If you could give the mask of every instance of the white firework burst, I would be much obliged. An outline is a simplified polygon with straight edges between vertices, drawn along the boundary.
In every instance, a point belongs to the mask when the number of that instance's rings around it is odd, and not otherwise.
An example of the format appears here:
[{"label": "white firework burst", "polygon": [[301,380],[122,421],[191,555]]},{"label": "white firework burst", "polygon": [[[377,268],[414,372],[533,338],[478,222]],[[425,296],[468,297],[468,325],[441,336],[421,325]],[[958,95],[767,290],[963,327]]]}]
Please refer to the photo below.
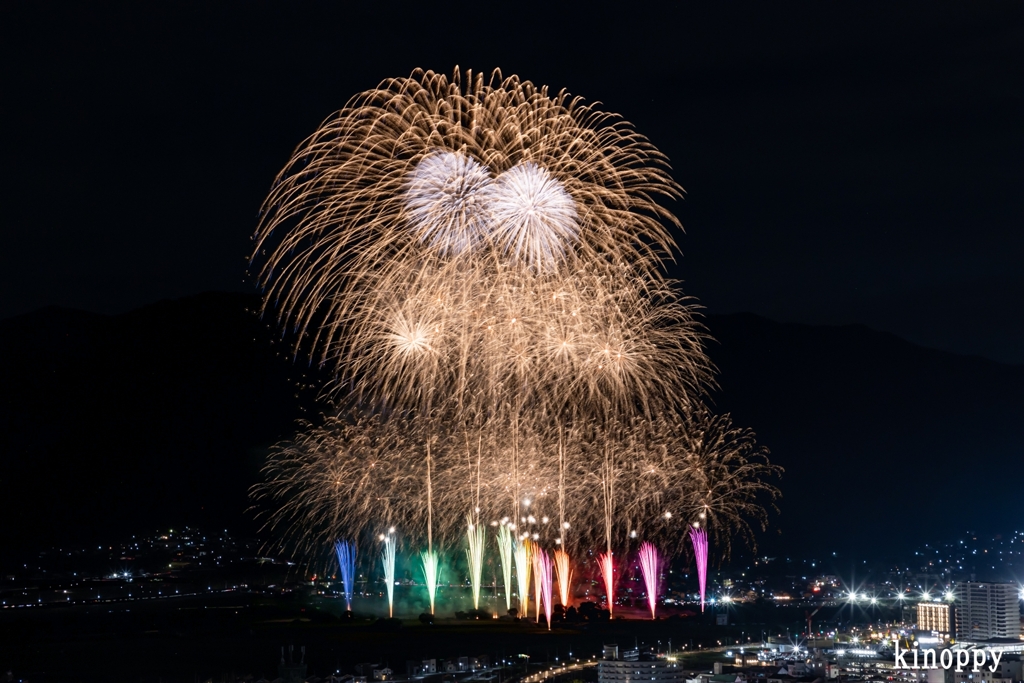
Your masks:
[{"label": "white firework burst", "polygon": [[443,255],[456,255],[469,251],[487,232],[487,219],[484,198],[492,182],[489,170],[474,159],[463,154],[436,150],[422,158],[412,171],[404,191],[404,202],[409,223],[422,242],[436,249]]},{"label": "white firework burst", "polygon": [[487,190],[491,237],[502,252],[513,254],[535,271],[550,271],[564,260],[567,249],[578,239],[580,230],[575,202],[561,183],[543,168],[531,162],[519,163],[501,174]]},{"label": "white firework burst", "polygon": [[412,320],[403,314],[399,314],[394,317],[392,330],[388,336],[388,340],[397,354],[401,356],[410,356],[432,351],[431,342],[431,332],[436,331],[427,323]]}]

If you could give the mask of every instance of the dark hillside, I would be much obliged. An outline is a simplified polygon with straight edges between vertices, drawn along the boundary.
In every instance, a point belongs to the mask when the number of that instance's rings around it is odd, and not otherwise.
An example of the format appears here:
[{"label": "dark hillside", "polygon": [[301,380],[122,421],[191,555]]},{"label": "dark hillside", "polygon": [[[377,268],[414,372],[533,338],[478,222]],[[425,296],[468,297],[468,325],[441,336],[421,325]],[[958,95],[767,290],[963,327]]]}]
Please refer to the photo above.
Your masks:
[{"label": "dark hillside", "polygon": [[167,524],[199,523],[237,528],[245,522],[246,490],[254,482],[268,446],[293,432],[295,420],[311,411],[315,389],[303,389],[306,368],[280,356],[268,329],[250,311],[257,301],[255,296],[211,293],[176,301],[166,301],[120,316],[108,317],[52,308],[0,322],[0,493],[6,509],[1,541],[2,545],[110,538],[111,531]]},{"label": "dark hillside", "polygon": [[707,322],[717,342],[709,349],[721,372],[715,407],[733,412],[736,422],[755,428],[761,441],[771,448],[774,460],[785,467],[782,526],[785,540],[781,545],[766,537],[766,547],[785,549],[811,546],[826,551],[900,550],[915,539],[943,536],[943,530],[1007,530],[1021,528],[1024,516],[1024,368],[923,348],[862,326],[822,327],[778,323],[748,314],[713,317]]},{"label": "dark hillside", "polygon": [[[246,496],[270,444],[293,434],[297,418],[316,416],[316,374],[284,353],[267,326],[251,313],[257,302],[255,295],[209,294],[151,305],[125,315],[108,317],[52,308],[0,322],[0,497],[5,511],[0,540],[4,548],[111,537],[111,532],[185,523],[252,531]],[[926,349],[863,327],[821,327],[781,324],[751,315],[731,315],[707,320],[716,341],[709,350],[721,373],[715,408],[733,412],[736,423],[752,427],[784,468],[782,512],[761,542],[766,553],[900,550],[914,537],[943,536],[944,529],[1013,529],[1023,522],[1021,485],[1024,476],[1024,368]]]}]

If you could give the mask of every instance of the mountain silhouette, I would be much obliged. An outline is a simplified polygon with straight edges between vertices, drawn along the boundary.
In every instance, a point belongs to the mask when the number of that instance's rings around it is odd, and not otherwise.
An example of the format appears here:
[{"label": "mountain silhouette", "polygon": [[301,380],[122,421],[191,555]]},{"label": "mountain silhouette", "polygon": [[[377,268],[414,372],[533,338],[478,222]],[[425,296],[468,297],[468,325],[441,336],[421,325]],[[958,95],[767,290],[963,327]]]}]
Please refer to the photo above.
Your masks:
[{"label": "mountain silhouette", "polygon": [[785,468],[779,539],[766,534],[765,547],[781,553],[828,555],[835,552],[874,557],[916,547],[922,541],[946,539],[964,530],[993,531],[1017,529],[1024,520],[1024,495],[1018,482],[1024,481],[1024,366],[1005,365],[981,357],[963,356],[917,346],[892,335],[862,326],[814,326],[778,323],[749,314],[710,317],[708,327],[717,341],[708,348],[720,371],[715,409],[732,413],[736,423],[752,427],[772,452],[772,460]]},{"label": "mountain silhouette", "polygon": [[[208,293],[109,317],[53,307],[0,321],[0,496],[4,511],[0,547],[13,549],[110,540],[120,534],[161,526],[195,524],[252,534],[257,527],[246,498],[271,445],[295,433],[297,419],[314,419],[328,407],[315,400],[327,377],[292,355],[271,324],[257,316],[256,295]],[[948,536],[944,530],[1017,528],[1022,520],[1024,469],[1024,368],[924,348],[862,326],[826,327],[779,323],[748,314],[709,316],[705,321],[714,339],[707,350],[721,372],[711,399],[716,412],[731,412],[737,425],[752,427],[785,471],[779,512],[759,541],[764,552],[811,556],[829,553],[896,553],[923,538]]]},{"label": "mountain silhouette", "polygon": [[6,510],[0,541],[4,547],[30,547],[41,544],[112,540],[118,533],[187,523],[253,532],[252,516],[246,514],[248,487],[255,482],[269,446],[295,432],[295,422],[315,410],[316,388],[309,388],[311,371],[296,363],[253,311],[259,302],[254,295],[210,293],[175,301],[165,301],[119,316],[101,316],[53,307],[0,322],[0,495]]}]

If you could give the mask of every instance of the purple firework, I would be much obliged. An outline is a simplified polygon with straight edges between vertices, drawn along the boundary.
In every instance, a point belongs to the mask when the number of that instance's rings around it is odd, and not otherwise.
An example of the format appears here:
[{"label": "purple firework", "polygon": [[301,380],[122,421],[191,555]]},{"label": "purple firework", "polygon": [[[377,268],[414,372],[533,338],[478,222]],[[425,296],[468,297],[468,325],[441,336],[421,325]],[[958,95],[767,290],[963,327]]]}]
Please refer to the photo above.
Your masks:
[{"label": "purple firework", "polygon": [[538,549],[538,555],[534,556],[538,558],[539,573],[535,580],[539,581],[541,588],[541,600],[547,621],[548,629],[551,630],[551,623],[553,607],[552,600],[553,576],[552,572],[553,566],[551,559],[547,552]]},{"label": "purple firework", "polygon": [[702,612],[704,611],[706,588],[706,584],[708,553],[708,539],[705,530],[695,526],[690,528],[690,537],[694,548],[699,584]]}]

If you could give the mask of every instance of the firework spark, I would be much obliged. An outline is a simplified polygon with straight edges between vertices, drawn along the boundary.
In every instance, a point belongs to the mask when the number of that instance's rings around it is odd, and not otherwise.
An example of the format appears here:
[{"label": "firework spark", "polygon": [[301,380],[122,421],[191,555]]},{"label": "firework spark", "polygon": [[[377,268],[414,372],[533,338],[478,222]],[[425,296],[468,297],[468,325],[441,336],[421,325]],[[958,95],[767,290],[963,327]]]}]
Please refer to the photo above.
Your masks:
[{"label": "firework spark", "polygon": [[689,532],[694,551],[695,560],[697,568],[702,613],[704,611],[705,601],[708,554],[708,539],[705,530],[696,525],[694,525]]},{"label": "firework spark", "polygon": [[614,567],[612,554],[610,553],[601,553],[598,558],[598,563],[601,572],[607,599],[607,605],[610,613],[614,613],[615,590]]},{"label": "firework spark", "polygon": [[440,558],[438,553],[432,550],[426,550],[420,554],[425,585],[427,590],[431,614],[435,614],[435,604],[437,588],[439,587],[441,569],[440,564]]},{"label": "firework spark", "polygon": [[512,255],[536,271],[552,271],[565,259],[565,254],[580,235],[575,203],[562,184],[543,168],[532,162],[518,163],[500,175],[486,193],[492,226],[491,233],[502,253]]},{"label": "firework spark", "polygon": [[352,606],[352,600],[354,589],[356,554],[355,544],[349,541],[336,540],[335,545],[335,550],[337,558],[344,591],[347,609],[351,612]]},{"label": "firework spark", "polygon": [[390,533],[382,537],[384,545],[381,558],[384,570],[384,574],[389,613],[389,619],[394,616],[393,608],[394,604],[395,571],[396,551],[396,540],[394,534]]},{"label": "firework spark", "polygon": [[516,541],[513,557],[515,561],[519,603],[519,615],[524,618],[528,617],[529,609],[529,594],[533,552],[532,543],[527,539]]},{"label": "firework spark", "polygon": [[411,173],[403,194],[409,225],[416,231],[418,238],[445,255],[465,253],[488,234],[487,207],[484,199],[492,181],[488,170],[475,160],[460,153],[440,151],[429,153],[418,162]]},{"label": "firework spark", "polygon": [[[323,427],[306,429],[296,441],[278,447],[266,465],[267,480],[253,494],[271,507],[268,527],[293,541],[295,552],[313,555],[326,545],[332,546],[340,530],[362,531],[367,542],[375,538],[373,519],[395,520],[418,533],[406,539],[426,547],[453,548],[466,536],[466,508],[480,507],[479,519],[493,519],[498,533],[499,559],[517,536],[538,534],[538,541],[550,548],[572,531],[573,543],[583,548],[619,550],[632,530],[671,553],[682,550],[678,541],[693,520],[717,534],[720,557],[728,557],[729,539],[753,540],[753,529],[765,523],[761,500],[778,494],[766,480],[778,469],[766,464],[749,431],[732,429],[728,417],[704,415],[671,422],[606,423],[602,428],[562,429],[560,436],[542,422],[522,427],[514,450],[505,431],[479,431],[481,460],[465,458],[465,435],[438,433],[420,418],[383,420],[352,415],[329,419]],[[431,441],[431,487],[427,493],[426,440]],[[529,512],[514,517],[515,504],[530,499]],[[559,458],[547,456],[560,437],[563,455]],[[525,576],[511,553],[501,572],[515,567]],[[600,447],[604,442],[620,444],[616,449]]]},{"label": "firework spark", "polygon": [[570,559],[568,553],[559,547],[554,552],[554,566],[558,581],[560,605],[564,608],[568,608],[571,600],[571,585],[573,573],[570,563]]},{"label": "firework spark", "polygon": [[472,515],[468,521],[467,535],[468,547],[466,552],[470,575],[470,579],[474,605],[474,609],[479,609],[480,592],[483,568],[483,557],[485,537],[483,527],[473,521]]},{"label": "firework spark", "polygon": [[544,577],[543,575],[544,567],[543,562],[547,557],[545,551],[537,545],[533,544],[531,549],[534,598],[535,620],[538,624],[543,605]]},{"label": "firework spark", "polygon": [[[443,382],[456,391],[444,394],[461,406],[474,384],[496,378],[493,352],[542,361],[541,348],[553,349],[563,362],[520,364],[544,372],[584,374],[600,393],[642,390],[644,397],[619,396],[619,407],[653,398],[639,377],[665,377],[689,390],[661,395],[687,398],[711,377],[702,346],[703,331],[660,272],[676,248],[663,223],[678,223],[656,200],[680,197],[681,189],[668,175],[665,157],[623,121],[572,98],[496,72],[490,78],[457,72],[450,78],[427,71],[392,80],[360,96],[300,146],[268,197],[254,241],[268,307],[338,373],[338,383],[394,405],[438,398],[429,385]],[[628,318],[631,307],[642,315],[649,300],[660,300],[658,317],[675,329],[655,330]],[[579,342],[549,347],[547,333],[564,316]],[[527,324],[525,338],[512,328],[517,323]]]},{"label": "firework spark", "polygon": [[[491,77],[456,71],[452,77],[417,70],[409,78],[391,79],[360,95],[300,145],[268,195],[254,239],[254,256],[266,257],[259,276],[283,321],[325,343],[323,357],[344,361],[347,354],[332,354],[332,347],[352,348],[345,325],[362,307],[363,294],[383,281],[403,282],[408,264],[432,253],[445,261],[470,252],[484,234],[497,233],[490,247],[498,258],[508,250],[526,264],[543,263],[560,252],[566,263],[629,263],[652,277],[676,248],[663,223],[679,223],[656,199],[681,197],[681,188],[668,176],[666,158],[627,123],[563,92],[553,96],[543,87],[495,72]],[[492,195],[499,226],[484,227],[486,212],[479,205]],[[318,311],[327,313],[328,326],[316,324]]]},{"label": "firework spark", "polygon": [[537,554],[538,560],[538,570],[537,581],[540,585],[540,598],[539,602],[543,602],[543,607],[546,618],[548,630],[551,629],[553,606],[553,586],[552,563],[551,558],[546,551],[540,549]]},{"label": "firework spark", "polygon": [[496,538],[498,546],[503,582],[505,592],[506,612],[511,609],[511,598],[513,590],[512,585],[512,574],[513,552],[514,540],[509,529],[507,524],[503,523],[498,528]]},{"label": "firework spark", "polygon": [[646,589],[649,606],[651,613],[651,619],[655,618],[658,591],[659,571],[659,557],[658,552],[654,545],[648,542],[641,543],[639,551],[639,562]]}]

